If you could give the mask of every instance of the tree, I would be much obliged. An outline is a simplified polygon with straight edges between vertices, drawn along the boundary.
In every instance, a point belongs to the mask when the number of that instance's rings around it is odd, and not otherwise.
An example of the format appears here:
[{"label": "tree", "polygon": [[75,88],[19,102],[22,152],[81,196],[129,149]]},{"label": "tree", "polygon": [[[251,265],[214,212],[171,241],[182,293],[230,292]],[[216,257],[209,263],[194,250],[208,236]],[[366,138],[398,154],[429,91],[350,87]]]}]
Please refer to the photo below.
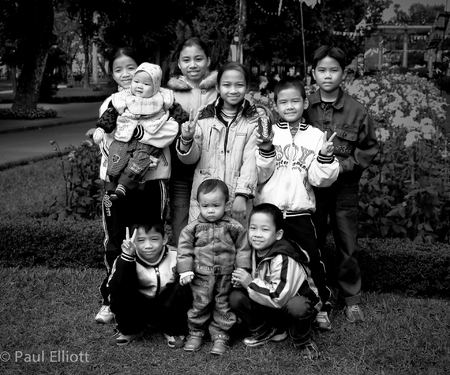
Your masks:
[{"label": "tree", "polygon": [[16,28],[17,36],[17,61],[21,69],[21,71],[18,81],[17,88],[12,107],[12,111],[35,109],[39,98],[40,87],[45,67],[48,53],[54,39],[52,31],[54,17],[52,0],[24,0],[15,2],[17,3],[16,21],[20,27]]}]

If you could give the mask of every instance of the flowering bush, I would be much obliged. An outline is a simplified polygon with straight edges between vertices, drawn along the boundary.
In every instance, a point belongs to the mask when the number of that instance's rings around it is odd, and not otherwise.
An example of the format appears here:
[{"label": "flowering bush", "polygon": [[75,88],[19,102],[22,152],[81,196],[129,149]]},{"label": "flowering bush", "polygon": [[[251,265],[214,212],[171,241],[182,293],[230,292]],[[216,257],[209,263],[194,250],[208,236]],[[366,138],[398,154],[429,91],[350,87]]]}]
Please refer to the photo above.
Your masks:
[{"label": "flowering bush", "polygon": [[377,237],[399,237],[421,242],[447,241],[450,229],[450,204],[448,144],[445,134],[445,102],[440,96],[437,88],[424,78],[409,74],[404,75],[393,72],[383,71],[372,77],[363,77],[350,83],[344,83],[343,88],[367,107],[372,117],[380,145],[380,151],[372,166],[364,173],[360,186],[360,236]]}]

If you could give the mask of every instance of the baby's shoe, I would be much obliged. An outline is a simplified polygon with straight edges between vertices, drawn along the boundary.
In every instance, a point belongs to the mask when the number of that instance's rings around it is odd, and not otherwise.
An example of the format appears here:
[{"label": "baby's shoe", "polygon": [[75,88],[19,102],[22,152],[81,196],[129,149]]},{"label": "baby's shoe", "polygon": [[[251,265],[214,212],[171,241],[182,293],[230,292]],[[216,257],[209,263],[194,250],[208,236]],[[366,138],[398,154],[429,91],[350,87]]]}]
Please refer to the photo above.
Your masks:
[{"label": "baby's shoe", "polygon": [[190,333],[186,341],[184,346],[184,350],[190,352],[194,352],[200,350],[201,347],[203,343],[203,333],[201,332],[190,332]]},{"label": "baby's shoe", "polygon": [[227,338],[219,335],[215,338],[213,338],[213,345],[211,350],[210,353],[216,355],[224,355],[229,347],[229,342]]}]

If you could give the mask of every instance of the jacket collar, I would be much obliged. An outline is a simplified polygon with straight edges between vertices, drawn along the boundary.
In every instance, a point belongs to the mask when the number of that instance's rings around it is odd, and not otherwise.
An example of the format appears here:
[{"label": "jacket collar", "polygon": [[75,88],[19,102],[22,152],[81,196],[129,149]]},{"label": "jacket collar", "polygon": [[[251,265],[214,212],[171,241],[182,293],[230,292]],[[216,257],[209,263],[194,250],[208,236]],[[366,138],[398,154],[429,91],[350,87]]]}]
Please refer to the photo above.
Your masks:
[{"label": "jacket collar", "polygon": [[[231,218],[228,213],[225,213],[223,217],[217,221],[223,221],[230,222]],[[200,213],[198,217],[198,221],[202,223],[211,223],[205,219]]]},{"label": "jacket collar", "polygon": [[[344,96],[344,92],[340,86],[339,88],[339,92],[337,97],[334,103],[332,103],[332,106],[337,109],[341,109],[344,105],[345,98]],[[320,93],[320,89],[318,89],[315,93],[310,96],[309,99],[310,106],[320,105],[322,102]]]},{"label": "jacket collar", "polygon": [[[199,119],[218,116],[219,115],[224,102],[222,98],[219,95],[218,98],[212,103],[203,109],[200,115]],[[241,115],[245,117],[251,117],[257,113],[255,108],[245,97],[239,109],[236,117],[239,117]]]}]

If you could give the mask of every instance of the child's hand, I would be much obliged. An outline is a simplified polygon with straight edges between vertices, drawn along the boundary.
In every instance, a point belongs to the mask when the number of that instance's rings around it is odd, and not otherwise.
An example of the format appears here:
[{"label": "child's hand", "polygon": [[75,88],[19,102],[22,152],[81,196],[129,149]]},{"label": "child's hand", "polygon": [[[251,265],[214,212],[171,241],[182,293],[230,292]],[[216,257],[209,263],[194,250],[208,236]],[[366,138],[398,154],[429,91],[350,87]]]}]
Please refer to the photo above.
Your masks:
[{"label": "child's hand", "polygon": [[247,209],[246,198],[243,196],[237,195],[239,196],[236,196],[232,206],[232,217],[236,220],[242,223],[244,223],[246,219],[246,213]]},{"label": "child's hand", "polygon": [[198,110],[194,118],[194,111],[192,108],[190,111],[189,117],[189,121],[186,122],[182,124],[181,128],[182,132],[182,136],[185,141],[190,141],[193,137],[195,133],[196,125],[199,115],[200,112]]},{"label": "child's hand", "polygon": [[266,138],[262,136],[258,131],[257,136],[256,144],[258,148],[265,151],[269,151],[272,147],[272,143],[274,134],[273,133],[273,128],[269,136],[269,137]]},{"label": "child's hand", "polygon": [[126,227],[126,236],[124,240],[123,241],[121,248],[124,253],[130,256],[135,256],[136,251],[136,247],[134,243],[135,238],[137,233],[137,230],[135,229],[131,238],[130,239],[129,233],[129,229],[130,228]]},{"label": "child's hand", "polygon": [[334,146],[332,141],[337,134],[336,132],[333,133],[327,141],[327,131],[325,131],[324,134],[324,140],[323,145],[321,150],[321,154],[327,156],[332,156],[334,151]]},{"label": "child's hand", "polygon": [[100,144],[103,139],[105,132],[102,128],[98,128],[94,131],[93,136],[93,140],[96,144]]},{"label": "child's hand", "polygon": [[250,283],[251,283],[252,279],[251,275],[248,272],[241,268],[238,268],[233,271],[232,276],[232,283],[234,286],[239,285],[244,286],[242,287],[247,288]]},{"label": "child's hand", "polygon": [[192,281],[194,277],[195,276],[191,274],[189,275],[188,275],[182,278],[180,278],[180,284],[182,285],[186,285],[192,282]]}]

